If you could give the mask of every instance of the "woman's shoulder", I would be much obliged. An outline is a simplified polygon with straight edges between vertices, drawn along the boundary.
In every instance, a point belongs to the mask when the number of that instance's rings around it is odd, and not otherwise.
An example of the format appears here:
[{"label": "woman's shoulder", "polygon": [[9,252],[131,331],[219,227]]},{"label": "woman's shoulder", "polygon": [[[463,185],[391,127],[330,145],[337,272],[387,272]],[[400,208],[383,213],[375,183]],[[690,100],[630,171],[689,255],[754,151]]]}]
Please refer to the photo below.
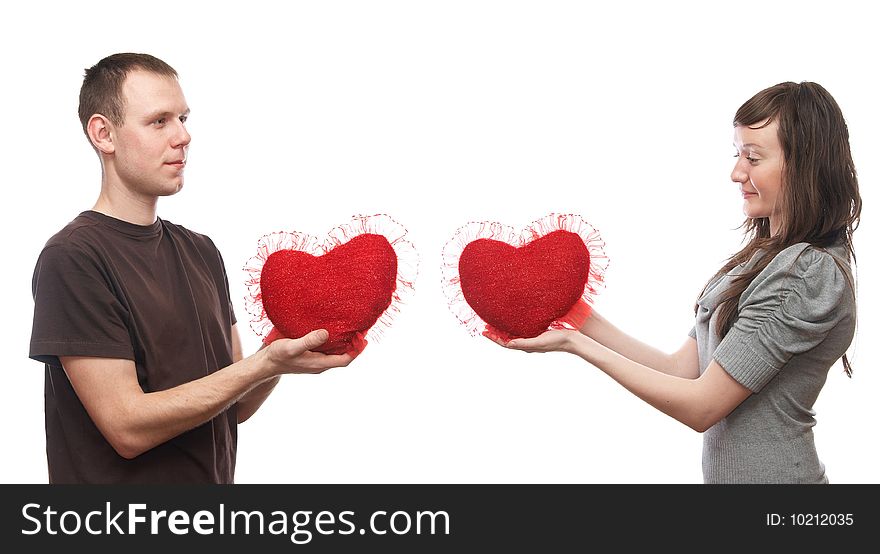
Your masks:
[{"label": "woman's shoulder", "polygon": [[781,274],[796,278],[803,278],[809,276],[820,276],[824,273],[830,277],[839,273],[850,273],[848,255],[842,244],[838,244],[828,248],[820,247],[804,242],[800,242],[787,247],[779,252],[767,266],[763,273],[772,274]]},{"label": "woman's shoulder", "polygon": [[846,301],[851,296],[852,280],[846,249],[840,247],[823,248],[806,243],[798,243],[781,250],[743,293],[743,299],[775,298],[781,302],[792,292],[812,302],[831,305]]}]

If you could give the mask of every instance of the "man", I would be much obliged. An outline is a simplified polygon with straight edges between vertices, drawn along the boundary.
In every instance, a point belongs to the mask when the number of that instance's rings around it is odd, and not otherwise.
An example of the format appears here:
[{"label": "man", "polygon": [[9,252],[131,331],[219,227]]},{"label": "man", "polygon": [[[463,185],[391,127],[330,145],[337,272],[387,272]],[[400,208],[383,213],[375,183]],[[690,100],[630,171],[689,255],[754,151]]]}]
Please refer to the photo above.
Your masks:
[{"label": "man", "polygon": [[237,425],[255,413],[284,373],[315,373],[349,364],[349,355],[326,355],[310,351],[327,339],[326,330],[316,330],[299,339],[279,339],[243,360],[223,259],[210,238],[156,217],[158,197],[173,195],[181,189],[190,136],[185,126],[189,110],[174,69],[160,59],[144,54],[114,54],[87,70],[80,93],[79,115],[84,131],[102,162],[102,190],[92,210],[83,212],[47,242],[36,264],[33,278],[34,312],[30,357],[45,364],[45,414],[49,479],[51,483],[234,482]]}]

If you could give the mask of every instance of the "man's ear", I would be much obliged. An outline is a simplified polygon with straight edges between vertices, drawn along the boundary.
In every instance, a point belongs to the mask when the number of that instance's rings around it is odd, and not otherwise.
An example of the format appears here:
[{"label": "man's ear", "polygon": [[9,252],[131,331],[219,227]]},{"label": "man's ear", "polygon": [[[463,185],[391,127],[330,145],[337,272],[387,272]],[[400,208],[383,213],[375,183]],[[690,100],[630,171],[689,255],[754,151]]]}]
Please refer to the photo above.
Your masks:
[{"label": "man's ear", "polygon": [[111,122],[104,116],[100,114],[93,114],[87,123],[87,134],[94,147],[101,153],[106,154],[111,154],[115,152],[115,147],[112,141],[112,132],[114,128]]}]

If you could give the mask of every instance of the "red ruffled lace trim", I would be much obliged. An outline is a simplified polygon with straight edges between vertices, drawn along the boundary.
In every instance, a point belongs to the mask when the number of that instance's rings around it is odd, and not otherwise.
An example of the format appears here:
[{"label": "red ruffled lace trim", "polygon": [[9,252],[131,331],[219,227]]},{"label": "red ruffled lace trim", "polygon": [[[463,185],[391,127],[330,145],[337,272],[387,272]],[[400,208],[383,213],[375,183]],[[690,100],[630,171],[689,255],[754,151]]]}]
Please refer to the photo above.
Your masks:
[{"label": "red ruffled lace trim", "polygon": [[257,253],[246,262],[242,269],[248,274],[245,283],[249,291],[245,298],[245,309],[251,316],[250,327],[267,344],[280,336],[269,319],[263,306],[260,285],[260,278],[264,264],[271,254],[286,249],[299,251],[315,256],[321,256],[359,235],[366,234],[375,234],[384,236],[392,246],[397,256],[397,271],[396,286],[392,296],[392,302],[375,323],[353,346],[360,353],[368,341],[380,339],[400,310],[401,305],[407,302],[414,290],[414,285],[418,272],[418,255],[413,244],[406,239],[407,231],[405,227],[386,214],[376,214],[371,216],[355,215],[350,222],[335,227],[323,238],[296,231],[292,232],[283,231],[266,234],[257,241]]},{"label": "red ruffled lace trim", "polygon": [[588,279],[581,297],[566,315],[551,323],[550,329],[580,329],[589,317],[594,298],[604,286],[604,277],[610,260],[604,252],[605,244],[597,230],[578,214],[549,214],[520,230],[497,222],[470,222],[459,228],[443,249],[442,281],[444,293],[451,311],[473,337],[481,334],[491,338],[509,341],[512,337],[488,324],[477,315],[464,298],[460,283],[458,264],[462,252],[467,245],[477,239],[490,239],[507,243],[515,247],[521,247],[554,231],[563,230],[578,234],[587,246],[590,256],[590,267]]}]

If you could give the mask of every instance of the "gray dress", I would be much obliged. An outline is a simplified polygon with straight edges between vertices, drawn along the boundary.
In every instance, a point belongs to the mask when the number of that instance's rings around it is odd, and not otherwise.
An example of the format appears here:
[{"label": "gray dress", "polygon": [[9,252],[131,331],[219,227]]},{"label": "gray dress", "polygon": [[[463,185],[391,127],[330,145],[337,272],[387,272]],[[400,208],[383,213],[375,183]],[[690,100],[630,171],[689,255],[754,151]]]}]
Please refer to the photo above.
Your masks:
[{"label": "gray dress", "polygon": [[[690,335],[697,341],[701,374],[713,359],[729,374],[753,393],[727,416],[704,433],[702,464],[705,483],[827,483],[828,479],[815,447],[812,429],[816,422],[813,406],[825,382],[829,370],[845,353],[853,339],[856,322],[856,303],[848,280],[849,266],[843,245],[824,250],[800,242],[780,252],[741,294],[738,319],[723,340],[716,333],[716,308],[736,269],[710,283],[698,302],[695,326]],[[744,267],[753,265],[763,253],[758,252]],[[835,261],[835,257],[846,269],[846,275]]]}]

